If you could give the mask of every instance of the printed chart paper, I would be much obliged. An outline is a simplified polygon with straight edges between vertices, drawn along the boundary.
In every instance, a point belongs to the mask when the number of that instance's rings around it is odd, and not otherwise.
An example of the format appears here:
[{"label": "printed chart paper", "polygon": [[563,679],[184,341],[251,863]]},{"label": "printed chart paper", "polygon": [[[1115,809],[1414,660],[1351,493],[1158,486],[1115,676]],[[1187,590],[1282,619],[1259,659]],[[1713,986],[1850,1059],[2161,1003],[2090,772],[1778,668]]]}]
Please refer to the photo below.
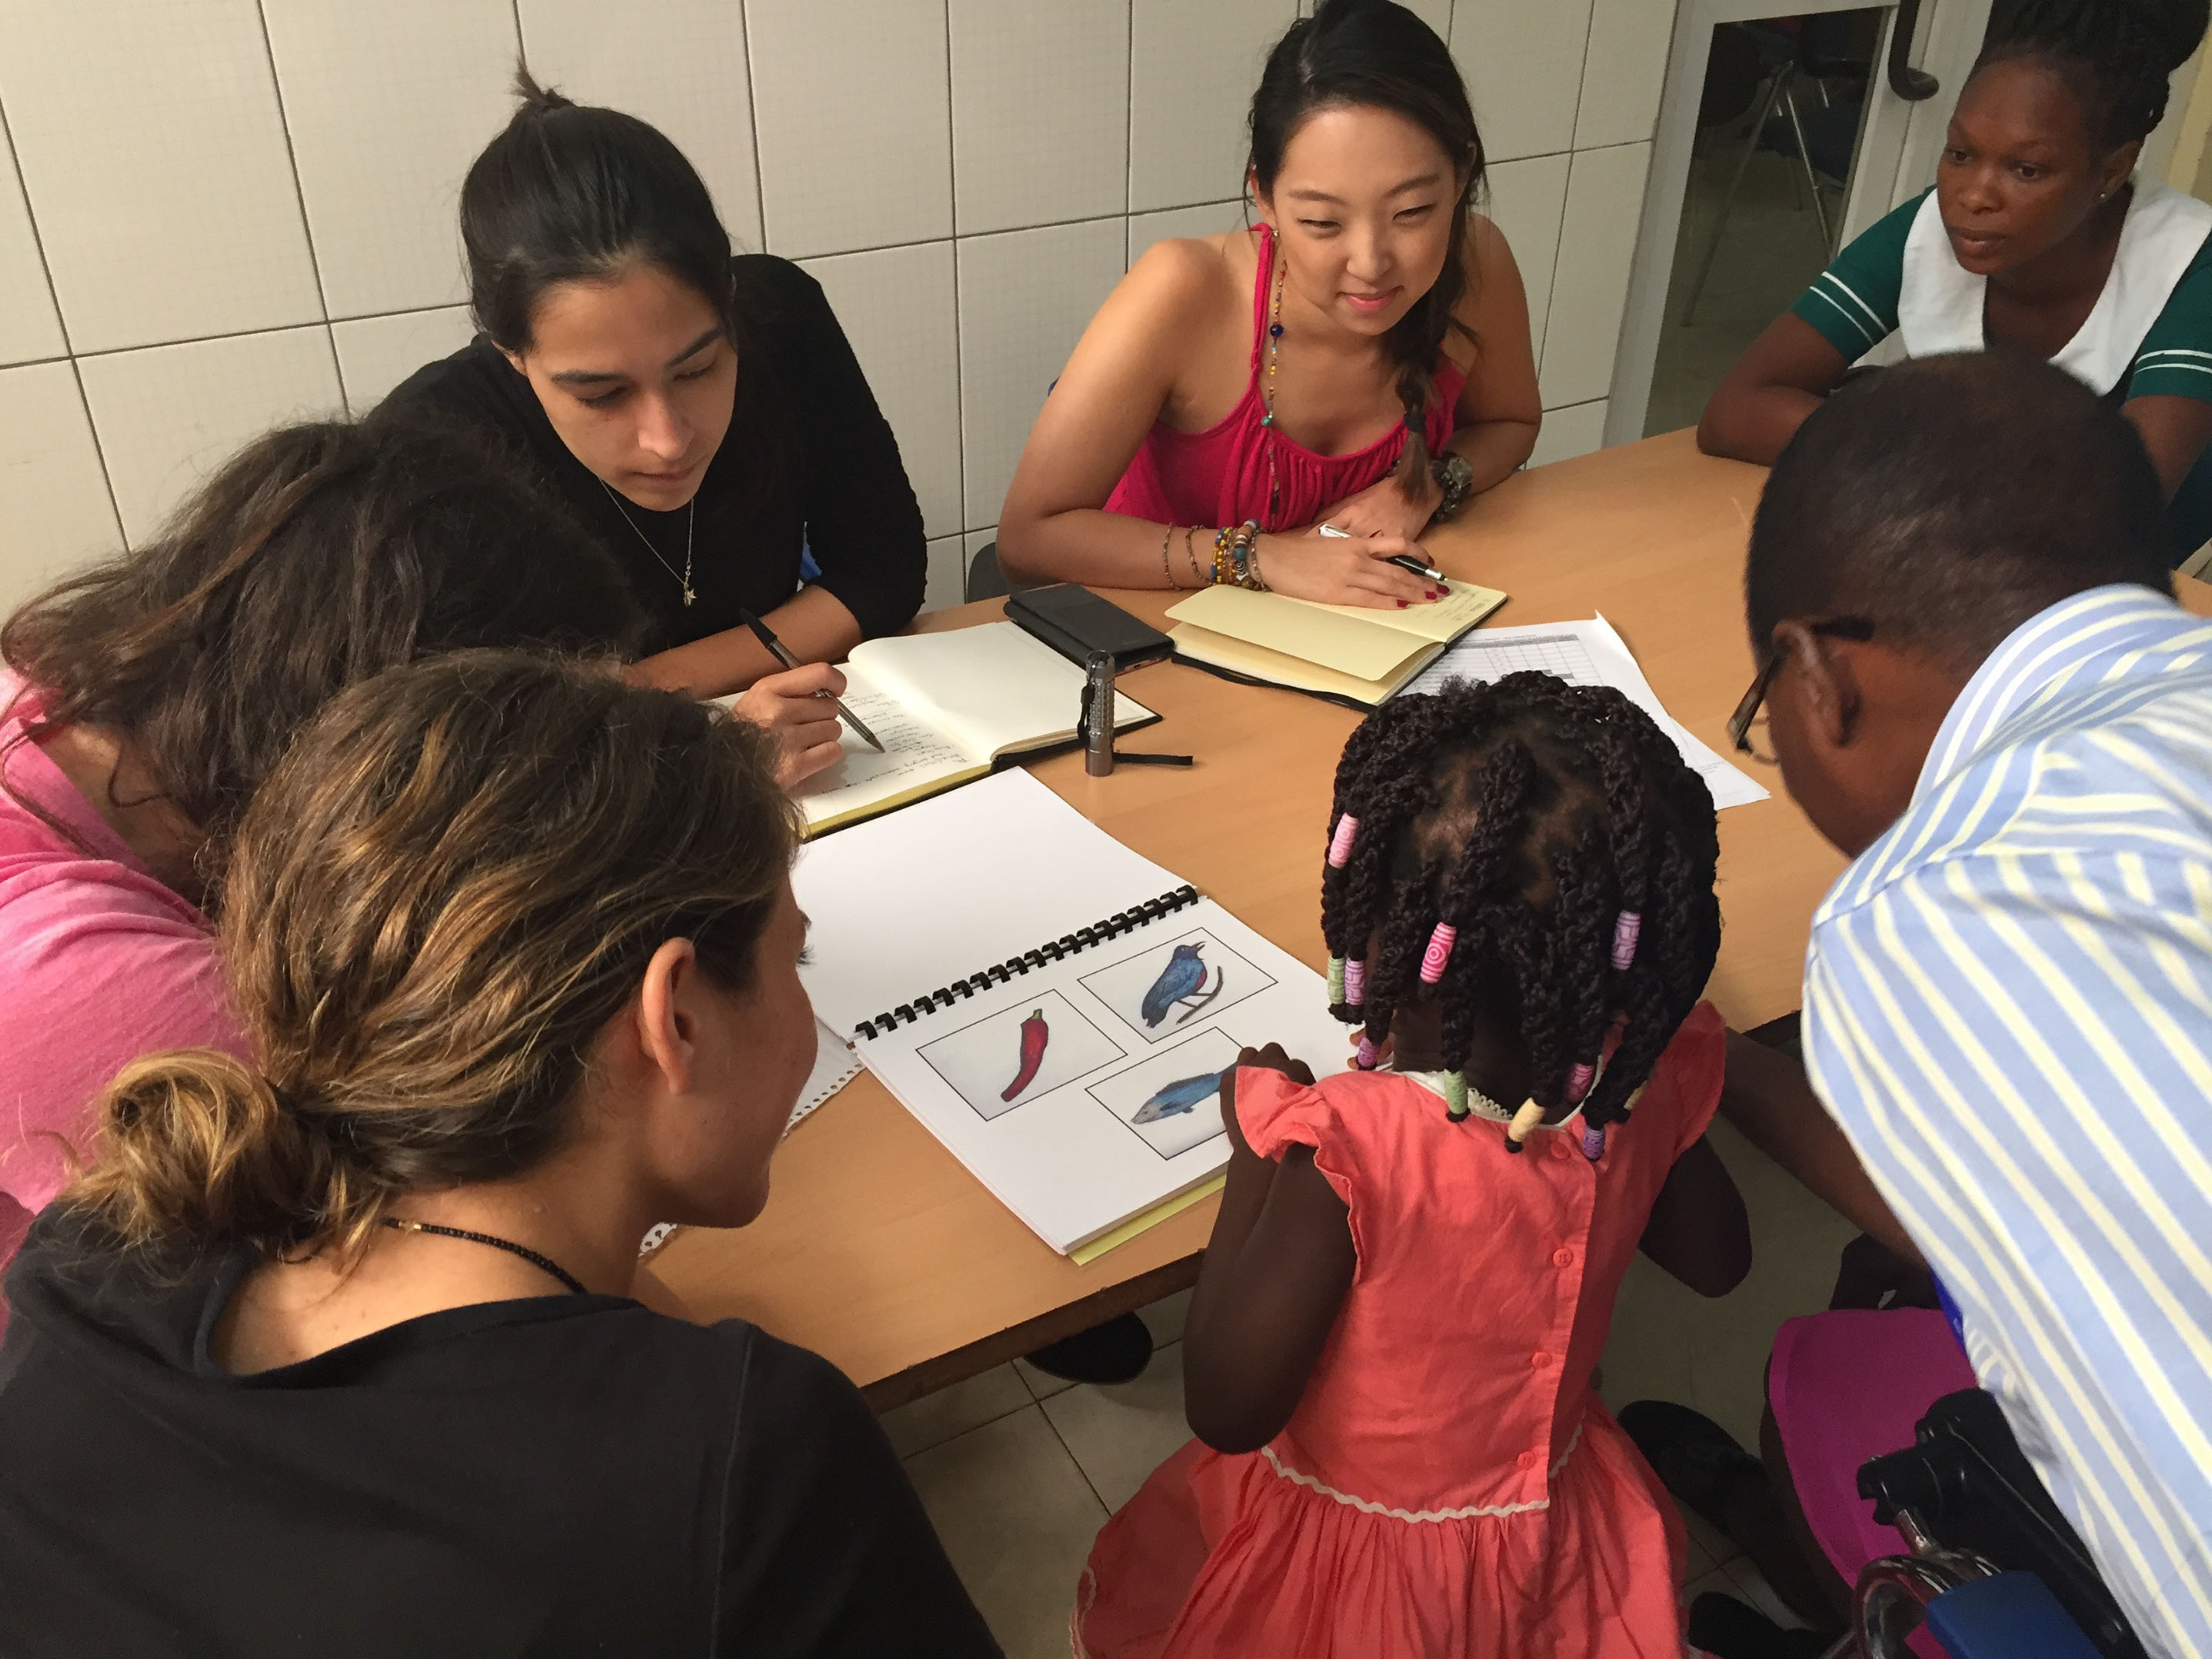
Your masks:
[{"label": "printed chart paper", "polygon": [[1434,692],[1454,680],[1487,683],[1522,671],[1544,672],[1577,685],[1607,685],[1620,690],[1647,712],[1675,744],[1685,762],[1705,781],[1717,810],[1767,799],[1769,792],[1683,727],[1667,713],[1620,635],[1601,615],[1588,621],[1484,629],[1465,635],[1404,689],[1410,693]]}]

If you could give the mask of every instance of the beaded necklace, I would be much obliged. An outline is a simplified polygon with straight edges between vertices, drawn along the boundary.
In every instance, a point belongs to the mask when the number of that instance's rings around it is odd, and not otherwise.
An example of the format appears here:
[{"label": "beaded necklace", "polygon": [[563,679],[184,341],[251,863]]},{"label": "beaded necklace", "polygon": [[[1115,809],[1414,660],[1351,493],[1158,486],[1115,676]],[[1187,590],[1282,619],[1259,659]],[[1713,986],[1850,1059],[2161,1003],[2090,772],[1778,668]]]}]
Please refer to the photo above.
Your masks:
[{"label": "beaded necklace", "polygon": [[1262,446],[1267,457],[1270,482],[1269,501],[1266,528],[1273,531],[1279,510],[1280,486],[1276,451],[1280,434],[1274,428],[1275,382],[1279,361],[1279,342],[1285,331],[1280,318],[1285,264],[1279,246],[1273,248],[1274,268],[1268,332],[1267,364],[1262,387]]}]

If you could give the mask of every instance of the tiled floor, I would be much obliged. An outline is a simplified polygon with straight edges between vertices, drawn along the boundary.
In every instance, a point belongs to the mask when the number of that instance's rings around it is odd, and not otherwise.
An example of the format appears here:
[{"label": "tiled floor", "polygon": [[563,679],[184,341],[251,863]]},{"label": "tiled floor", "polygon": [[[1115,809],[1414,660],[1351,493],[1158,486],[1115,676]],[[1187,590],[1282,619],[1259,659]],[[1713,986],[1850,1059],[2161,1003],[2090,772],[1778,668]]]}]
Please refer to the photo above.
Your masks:
[{"label": "tiled floor", "polygon": [[[1188,1436],[1182,1409],[1182,1327],[1188,1292],[1144,1310],[1160,1349],[1145,1376],[1126,1387],[1068,1387],[1017,1361],[887,1413],[884,1420],[957,1568],[1012,1659],[1067,1654],[1066,1619],[1075,1584],[1097,1528]],[[1717,1302],[1697,1297],[1639,1258],[1624,1285],[1603,1364],[1602,1394],[1611,1406],[1650,1395],[1676,1400],[1713,1415],[1747,1446],[1756,1445],[1766,1352],[1783,1318],[1825,1307],[1840,1249],[1851,1229],[1723,1124],[1711,1136],[1745,1195],[1753,1221],[1755,1264],[1743,1287]],[[1755,1569],[1718,1534],[1692,1517],[1686,1596],[1719,1589],[1794,1625]]]}]

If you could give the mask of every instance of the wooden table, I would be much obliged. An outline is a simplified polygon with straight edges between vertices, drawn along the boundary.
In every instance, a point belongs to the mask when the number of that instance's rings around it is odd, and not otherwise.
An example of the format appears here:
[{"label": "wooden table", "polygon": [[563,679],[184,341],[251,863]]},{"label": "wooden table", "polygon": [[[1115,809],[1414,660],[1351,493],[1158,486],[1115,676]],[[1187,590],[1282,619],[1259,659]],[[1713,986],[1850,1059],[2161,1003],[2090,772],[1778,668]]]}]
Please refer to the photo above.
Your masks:
[{"label": "wooden table", "polygon": [[[655,1258],[655,1268],[702,1319],[741,1316],[830,1358],[884,1409],[1191,1284],[1218,1206],[1211,1198],[1083,1268],[1054,1254],[990,1194],[866,1073],[794,1131],[776,1158],[770,1204],[749,1229],[680,1232]],[[1744,550],[1764,470],[1698,454],[1685,431],[1516,475],[1424,542],[1445,570],[1509,592],[1503,623],[1558,623],[1602,611],[1626,639],[1668,710],[1716,750],[1728,753],[1724,724],[1753,672],[1741,599]],[[1166,717],[1138,746],[1197,754],[1192,770],[1127,768],[1093,780],[1073,753],[1035,766],[1040,779],[1128,846],[1188,880],[1283,948],[1322,969],[1317,884],[1334,764],[1355,715],[1295,692],[1238,687],[1180,665],[1159,664],[1124,677],[1130,694]],[[1732,1024],[1746,1030],[1796,1009],[1809,915],[1842,864],[1767,775],[1774,799],[1720,814],[1723,944],[1709,994]],[[1111,592],[1118,604],[1158,623],[1176,596],[1162,592]],[[925,617],[927,629],[966,627],[999,614],[996,600]]]}]

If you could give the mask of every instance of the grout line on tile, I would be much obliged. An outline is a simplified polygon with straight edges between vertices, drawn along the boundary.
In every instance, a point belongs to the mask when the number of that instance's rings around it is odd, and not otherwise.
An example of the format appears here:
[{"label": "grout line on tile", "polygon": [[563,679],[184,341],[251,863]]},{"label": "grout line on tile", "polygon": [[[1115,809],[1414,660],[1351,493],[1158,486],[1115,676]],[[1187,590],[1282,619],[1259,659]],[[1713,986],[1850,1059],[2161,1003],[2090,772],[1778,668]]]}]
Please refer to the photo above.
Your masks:
[{"label": "grout line on tile", "polygon": [[1570,125],[1570,149],[1575,148],[1574,137],[1578,134],[1580,112],[1589,70],[1589,54],[1595,30],[1595,0],[1585,9],[1585,35],[1583,57],[1577,82],[1575,112]]},{"label": "grout line on tile", "polygon": [[[271,328],[247,330],[227,333],[151,342],[125,347],[74,354],[74,361],[82,362],[201,343],[260,337],[313,329],[328,330],[331,325],[325,319],[284,325]],[[410,313],[395,313],[389,315],[405,315]]]},{"label": "grout line on tile", "polygon": [[126,550],[132,545],[122,518],[109,464],[97,421],[94,417],[82,381],[80,363],[73,356],[70,361],[71,372],[99,460],[104,485],[115,524],[118,541]]},{"label": "grout line on tile", "polygon": [[13,173],[21,198],[46,288],[64,341],[64,355],[73,355],[75,349],[56,286],[20,158],[3,108],[0,108],[0,142],[4,142],[9,149]]},{"label": "grout line on tile", "polygon": [[1054,1437],[1102,1508],[1109,1517],[1115,1512],[1114,1506],[1106,1503],[1080,1459],[1066,1440],[1042,1399],[1036,1402],[1036,1407]]},{"label": "grout line on tile", "polygon": [[[330,319],[327,293],[320,268],[319,257],[304,201],[304,185],[300,177],[283,86],[274,59],[273,42],[266,17],[266,0],[256,0],[256,15],[260,26],[274,95],[276,101],[300,216],[301,225],[316,284],[322,322],[326,325]],[[336,361],[334,341],[331,349],[335,371]]]},{"label": "grout line on tile", "polygon": [[767,239],[764,183],[761,167],[758,112],[759,98],[751,61],[750,21],[744,0],[735,7],[738,27],[740,49],[744,58],[748,101],[748,125],[756,204],[756,217],[759,222],[760,252],[766,252]]},{"label": "grout line on tile", "polygon": [[1136,0],[1128,0],[1125,7],[1126,33],[1125,118],[1121,125],[1124,145],[1124,212],[1125,272],[1129,262],[1128,252],[1129,228],[1126,222],[1133,204],[1133,160],[1135,125],[1134,91],[1135,72],[1134,33],[1134,13]]}]

